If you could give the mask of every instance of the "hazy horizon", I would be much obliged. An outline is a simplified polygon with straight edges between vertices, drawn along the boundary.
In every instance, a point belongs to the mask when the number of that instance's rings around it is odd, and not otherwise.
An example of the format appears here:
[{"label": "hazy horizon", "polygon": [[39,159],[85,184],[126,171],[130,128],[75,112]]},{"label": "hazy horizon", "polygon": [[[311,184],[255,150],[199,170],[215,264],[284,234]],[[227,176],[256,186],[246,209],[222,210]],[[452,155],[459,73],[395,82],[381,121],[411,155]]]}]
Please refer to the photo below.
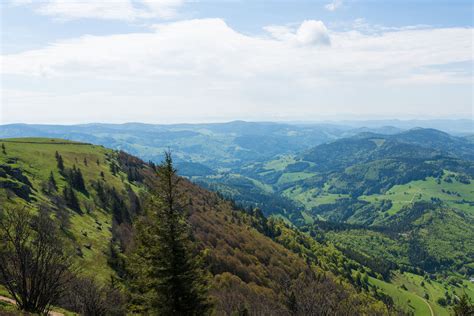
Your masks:
[{"label": "hazy horizon", "polygon": [[260,120],[244,119],[239,118],[233,119],[200,120],[192,121],[161,122],[145,121],[127,121],[127,120],[115,122],[101,121],[88,121],[75,123],[73,122],[62,122],[58,123],[52,122],[41,122],[37,123],[23,122],[0,122],[0,126],[5,125],[56,125],[63,126],[86,125],[100,124],[105,125],[121,125],[132,124],[155,125],[183,125],[190,124],[194,125],[209,124],[225,124],[237,122],[254,123],[296,124],[319,124],[332,123],[336,124],[363,123],[384,123],[397,122],[401,123],[418,122],[454,122],[459,121],[474,122],[474,118],[451,118],[447,117],[411,118],[406,118],[388,117],[386,118],[332,118],[306,119],[279,119],[264,119]]},{"label": "hazy horizon", "polygon": [[201,122],[152,123],[138,122],[107,123],[101,122],[90,122],[78,124],[38,124],[18,123],[0,124],[0,133],[2,129],[9,136],[9,127],[19,128],[26,127],[37,127],[37,130],[33,129],[24,135],[31,136],[42,135],[42,129],[51,127],[66,128],[86,128],[89,126],[111,126],[118,130],[122,127],[125,129],[135,126],[138,130],[141,126],[146,126],[162,128],[174,128],[185,129],[187,125],[192,129],[193,127],[219,125],[227,125],[235,123],[241,123],[259,125],[259,124],[278,125],[278,124],[297,127],[307,126],[308,127],[333,127],[337,129],[348,130],[366,129],[378,132],[385,133],[384,129],[389,129],[392,134],[395,130],[404,131],[419,128],[435,129],[455,135],[474,135],[474,120],[470,119],[408,119],[404,120],[398,119],[363,120],[334,120],[292,121],[288,120],[274,121],[260,121],[238,120],[227,121]]}]

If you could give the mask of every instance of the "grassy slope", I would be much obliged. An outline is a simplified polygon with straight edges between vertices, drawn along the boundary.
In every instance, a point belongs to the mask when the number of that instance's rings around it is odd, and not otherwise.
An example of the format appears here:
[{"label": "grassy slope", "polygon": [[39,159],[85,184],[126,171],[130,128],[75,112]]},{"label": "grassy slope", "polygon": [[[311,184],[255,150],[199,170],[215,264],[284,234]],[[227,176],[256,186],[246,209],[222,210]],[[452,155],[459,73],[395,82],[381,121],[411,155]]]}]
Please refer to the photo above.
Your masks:
[{"label": "grassy slope", "polygon": [[[105,154],[112,154],[112,151],[99,146],[87,145],[59,140],[51,141],[43,139],[36,139],[30,138],[16,140],[12,139],[0,141],[6,145],[7,156],[0,154],[0,164],[5,163],[8,158],[19,158],[15,164],[9,164],[13,167],[21,168],[27,176],[35,189],[34,195],[38,202],[50,203],[48,199],[40,190],[41,183],[47,179],[52,170],[60,191],[65,185],[65,181],[59,173],[55,157],[55,151],[59,152],[63,158],[65,167],[70,167],[74,164],[81,169],[88,190],[91,191],[90,181],[99,177],[103,171],[107,183],[121,189],[124,185],[117,177],[113,177],[105,160]],[[73,235],[75,240],[75,247],[80,248],[83,254],[83,258],[78,258],[81,266],[87,267],[86,272],[89,271],[100,280],[108,280],[112,272],[106,263],[106,257],[102,254],[107,252],[111,235],[110,230],[111,224],[110,215],[100,209],[98,209],[91,214],[80,215],[72,211],[69,212],[71,216],[71,227],[70,231]],[[24,201],[18,198],[11,200],[6,199],[5,191],[1,190],[0,199],[3,205],[11,205],[24,204]],[[91,199],[78,192],[78,198],[83,202]],[[83,165],[85,157],[88,162],[88,166]],[[83,246],[90,245],[90,249]],[[35,207],[40,203],[34,203]],[[96,164],[99,159],[99,165]]]},{"label": "grassy slope", "polygon": [[[455,295],[459,297],[465,292],[474,300],[474,283],[465,280],[461,286],[452,286],[443,281],[427,280],[418,275],[410,273],[398,274],[393,277],[393,281],[389,284],[373,278],[369,278],[372,285],[376,286],[388,294],[401,306],[406,306],[417,315],[430,315],[429,310],[426,305],[428,302],[436,316],[448,316],[452,314],[451,308],[442,306],[437,303],[437,300],[444,297],[447,291],[451,296]],[[407,290],[402,289],[402,285],[406,286]],[[425,298],[425,294],[428,294],[428,299]]]},{"label": "grassy slope", "polygon": [[268,162],[264,164],[264,169],[269,170],[279,171],[283,171],[288,165],[296,162],[293,156],[283,156],[279,158]]},{"label": "grassy slope", "polygon": [[390,296],[394,301],[395,304],[400,307],[407,312],[412,312],[416,315],[431,315],[428,306],[424,303],[422,298],[411,292],[403,290],[396,285],[389,283],[384,282],[374,278],[369,277],[369,281],[371,285],[375,286],[383,292]]},{"label": "grassy slope", "polygon": [[[377,194],[359,197],[362,199],[371,202],[383,199],[390,199],[393,204],[392,208],[387,211],[390,215],[397,213],[403,206],[408,205],[416,201],[429,201],[432,197],[440,199],[444,201],[450,206],[470,213],[474,215],[474,207],[473,207],[466,203],[458,203],[463,200],[474,202],[474,181],[469,184],[465,184],[453,179],[452,183],[446,182],[448,174],[455,174],[451,172],[446,171],[442,181],[438,184],[435,178],[430,177],[425,180],[412,181],[403,185],[396,185],[383,194]],[[459,197],[457,194],[449,194],[448,191],[452,193],[459,193]]]}]

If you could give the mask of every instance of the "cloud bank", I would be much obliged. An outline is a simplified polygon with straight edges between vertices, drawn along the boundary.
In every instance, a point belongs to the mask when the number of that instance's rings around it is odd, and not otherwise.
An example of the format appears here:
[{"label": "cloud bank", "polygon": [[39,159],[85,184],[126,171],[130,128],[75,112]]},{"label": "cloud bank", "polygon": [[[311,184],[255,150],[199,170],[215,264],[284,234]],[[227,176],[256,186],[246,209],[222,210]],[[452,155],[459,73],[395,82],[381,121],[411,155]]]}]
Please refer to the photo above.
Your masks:
[{"label": "cloud bank", "polygon": [[[53,43],[43,48],[1,56],[2,77],[6,79],[2,96],[4,120],[15,121],[35,108],[49,106],[55,114],[45,114],[44,119],[57,120],[70,114],[71,109],[82,109],[75,117],[78,121],[91,120],[117,121],[116,112],[133,113],[124,120],[159,121],[181,115],[181,121],[207,116],[242,118],[243,113],[252,113],[256,119],[269,116],[293,118],[295,112],[300,117],[346,113],[364,114],[401,112],[414,114],[423,113],[441,114],[470,112],[466,88],[448,93],[450,106],[446,107],[446,97],[433,95],[433,86],[456,85],[470,85],[472,79],[471,74],[451,70],[449,65],[460,63],[472,63],[473,28],[439,28],[405,29],[373,33],[354,30],[341,32],[329,31],[322,21],[306,20],[296,27],[268,25],[264,34],[252,36],[239,33],[220,19],[197,19],[154,25],[151,32],[99,36],[89,35]],[[26,83],[21,91],[7,84],[19,80]],[[393,100],[400,100],[400,87],[404,87],[403,91],[404,105],[396,105]]]},{"label": "cloud bank", "polygon": [[177,14],[177,9],[183,4],[183,0],[87,0],[41,0],[37,1],[29,0],[11,0],[14,5],[31,7],[39,14],[53,17],[64,20],[71,20],[85,18],[90,18],[110,20],[123,20],[130,21],[140,19],[160,18],[165,19],[174,18]]}]

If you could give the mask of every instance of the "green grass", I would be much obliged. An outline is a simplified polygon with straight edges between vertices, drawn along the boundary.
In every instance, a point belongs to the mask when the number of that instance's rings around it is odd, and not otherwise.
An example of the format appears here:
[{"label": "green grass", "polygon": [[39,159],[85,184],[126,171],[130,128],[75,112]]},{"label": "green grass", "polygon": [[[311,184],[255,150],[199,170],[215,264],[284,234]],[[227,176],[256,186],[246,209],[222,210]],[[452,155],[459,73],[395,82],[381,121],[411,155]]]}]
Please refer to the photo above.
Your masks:
[{"label": "green grass", "polygon": [[[390,199],[393,203],[392,208],[388,210],[388,214],[392,215],[400,211],[402,207],[410,204],[416,201],[429,201],[433,197],[438,198],[447,203],[450,207],[474,214],[474,207],[473,207],[466,203],[458,203],[464,199],[468,201],[474,202],[474,181],[469,184],[464,184],[453,179],[452,184],[443,180],[446,179],[446,174],[438,185],[436,179],[431,177],[424,180],[413,181],[403,185],[396,185],[383,194],[377,194],[358,197],[362,200],[370,202],[383,199]],[[460,197],[456,195],[446,193],[447,191],[459,193]],[[447,174],[452,174],[452,172],[447,172]]]},{"label": "green grass", "polygon": [[313,176],[313,174],[305,172],[295,172],[293,173],[283,173],[279,179],[278,180],[277,185],[281,185],[289,183],[294,182],[301,180],[306,179]]},{"label": "green grass", "polygon": [[448,316],[452,314],[450,306],[446,307],[441,306],[437,303],[437,299],[445,297],[445,293],[448,292],[451,296],[455,295],[459,297],[465,292],[471,299],[474,299],[474,283],[465,280],[461,286],[455,286],[449,285],[446,281],[434,280],[426,280],[421,276],[410,273],[404,273],[402,274],[396,274],[392,281],[393,284],[399,287],[403,284],[407,288],[409,292],[423,298],[426,293],[430,297],[426,300],[432,308],[436,316]]},{"label": "green grass", "polygon": [[[123,184],[128,183],[124,174],[113,176],[110,170],[110,166],[106,159],[106,155],[113,155],[112,151],[100,146],[91,145],[61,140],[55,140],[36,138],[26,138],[22,139],[10,139],[0,140],[0,142],[5,144],[7,155],[0,153],[0,164],[8,164],[13,167],[21,168],[32,184],[34,189],[34,196],[36,200],[28,203],[17,197],[7,199],[6,190],[0,190],[0,202],[6,207],[18,207],[18,205],[27,205],[34,211],[40,203],[50,203],[50,199],[41,192],[42,183],[46,181],[52,171],[57,182],[59,194],[67,183],[58,171],[55,156],[57,150],[63,158],[65,167],[70,168],[74,165],[81,169],[88,191],[93,192],[91,181],[100,178],[101,171],[105,176],[105,182],[121,191],[125,188]],[[69,210],[71,224],[69,230],[73,237],[73,247],[82,251],[84,257],[77,256],[78,263],[83,268],[83,272],[91,275],[104,282],[108,280],[113,272],[107,264],[107,259],[104,254],[108,252],[111,235],[111,214],[97,208],[87,215],[84,207],[85,203],[93,204],[91,196],[87,197],[81,193],[77,193],[85,214],[81,215]],[[87,159],[87,167],[83,160]],[[12,159],[18,159],[13,164]],[[132,185],[134,191],[138,189]]]},{"label": "green grass", "polygon": [[48,138],[31,137],[28,137],[24,138],[14,138],[0,139],[0,142],[9,143],[22,143],[27,144],[25,143],[44,144],[71,144],[88,145],[88,144],[80,142],[62,139]]},{"label": "green grass", "polygon": [[304,190],[299,186],[287,189],[283,192],[283,196],[293,200],[300,203],[305,206],[306,209],[309,210],[316,206],[324,204],[330,204],[334,203],[338,199],[345,198],[349,196],[346,194],[334,194],[323,192],[316,188],[308,190]]},{"label": "green grass", "polygon": [[[445,307],[440,306],[437,302],[438,298],[444,297],[445,290],[442,284],[435,281],[430,281],[424,280],[422,276],[417,275],[409,273],[405,273],[402,275],[398,274],[394,279],[394,283],[400,286],[403,284],[411,292],[423,298],[427,293],[430,299],[425,299],[432,308],[435,314],[435,315],[446,316],[450,316],[449,310]],[[421,285],[423,281],[423,286]]]},{"label": "green grass", "polygon": [[274,192],[273,187],[270,185],[264,183],[255,179],[251,178],[246,178],[249,180],[257,187],[263,191],[270,194]]},{"label": "green grass", "polygon": [[264,165],[264,169],[278,171],[283,171],[288,165],[296,162],[296,161],[293,156],[283,156],[279,158],[268,162]]},{"label": "green grass", "polygon": [[0,296],[10,297],[9,293],[8,292],[4,286],[0,285]]},{"label": "green grass", "polygon": [[395,305],[407,312],[412,312],[416,315],[424,316],[431,315],[429,308],[423,300],[423,299],[414,293],[405,290],[401,288],[397,285],[392,283],[388,283],[371,277],[369,277],[369,283],[374,286],[375,286],[383,292],[388,295],[393,299]]},{"label": "green grass", "polygon": [[301,213],[304,219],[306,224],[310,224],[314,223],[314,221],[313,217],[304,211]]},{"label": "green grass", "polygon": [[0,315],[21,315],[21,314],[14,305],[10,304],[6,302],[0,301]]}]

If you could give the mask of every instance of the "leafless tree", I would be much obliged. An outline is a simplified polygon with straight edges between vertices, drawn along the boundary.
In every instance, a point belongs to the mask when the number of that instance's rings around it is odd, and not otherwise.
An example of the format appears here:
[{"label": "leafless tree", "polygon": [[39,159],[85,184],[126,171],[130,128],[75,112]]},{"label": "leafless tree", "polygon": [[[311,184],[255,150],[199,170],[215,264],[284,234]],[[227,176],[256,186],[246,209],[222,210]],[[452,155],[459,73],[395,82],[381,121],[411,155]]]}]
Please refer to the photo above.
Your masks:
[{"label": "leafless tree", "polygon": [[126,315],[124,298],[119,289],[112,285],[100,285],[95,279],[84,276],[77,278],[69,283],[66,295],[60,300],[60,305],[68,310],[76,312],[82,315],[89,316],[114,315]]},{"label": "leafless tree", "polygon": [[74,277],[75,271],[72,260],[59,235],[57,227],[45,209],[41,209],[38,215],[34,215],[28,209],[24,208],[0,210],[0,281],[16,301],[19,308],[23,311],[41,313],[48,311],[50,307],[63,293],[66,284]]}]

